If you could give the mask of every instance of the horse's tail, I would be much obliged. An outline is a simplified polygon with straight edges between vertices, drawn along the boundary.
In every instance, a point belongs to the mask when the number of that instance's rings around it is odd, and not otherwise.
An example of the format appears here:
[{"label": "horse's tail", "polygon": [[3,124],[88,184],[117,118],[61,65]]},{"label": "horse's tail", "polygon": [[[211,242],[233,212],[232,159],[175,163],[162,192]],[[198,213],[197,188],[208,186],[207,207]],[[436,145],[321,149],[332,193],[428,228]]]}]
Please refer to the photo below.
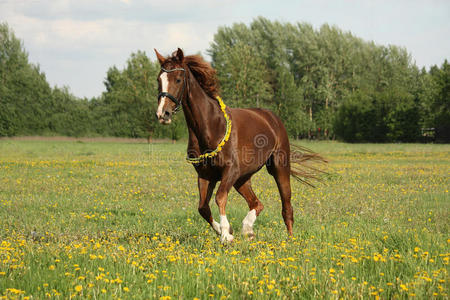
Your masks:
[{"label": "horse's tail", "polygon": [[324,175],[328,174],[325,170],[325,165],[328,161],[323,157],[320,154],[316,153],[309,149],[298,145],[291,144],[290,160],[291,164],[290,173],[293,177],[299,181],[308,185],[313,186],[312,181],[321,181]]}]

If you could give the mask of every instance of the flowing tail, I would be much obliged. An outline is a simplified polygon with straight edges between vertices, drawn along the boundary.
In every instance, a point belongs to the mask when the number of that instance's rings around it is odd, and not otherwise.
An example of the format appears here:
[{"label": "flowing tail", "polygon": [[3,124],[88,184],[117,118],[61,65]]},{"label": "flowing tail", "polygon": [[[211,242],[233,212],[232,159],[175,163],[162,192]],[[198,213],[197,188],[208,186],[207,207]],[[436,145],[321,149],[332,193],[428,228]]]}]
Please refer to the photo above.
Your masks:
[{"label": "flowing tail", "polygon": [[301,146],[290,144],[291,150],[290,155],[291,167],[290,174],[296,179],[301,182],[310,186],[315,187],[310,181],[322,181],[322,177],[328,174],[325,170],[325,166],[328,162],[325,158],[309,149]]}]

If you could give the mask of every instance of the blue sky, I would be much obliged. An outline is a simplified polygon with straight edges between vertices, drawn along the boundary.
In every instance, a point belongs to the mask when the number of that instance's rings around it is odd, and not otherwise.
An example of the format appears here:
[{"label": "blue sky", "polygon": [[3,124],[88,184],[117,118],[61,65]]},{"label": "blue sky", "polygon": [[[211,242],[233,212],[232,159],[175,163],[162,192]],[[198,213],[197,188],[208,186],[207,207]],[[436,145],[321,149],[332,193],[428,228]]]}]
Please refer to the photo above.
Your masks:
[{"label": "blue sky", "polygon": [[406,47],[419,67],[442,63],[445,58],[450,59],[450,0],[407,1],[403,0],[379,1],[361,0],[309,1],[280,0],[276,1],[230,0],[196,0],[188,1],[176,0],[156,1],[134,0],[46,0],[0,0],[0,22],[7,22],[22,40],[32,62],[38,63],[52,85],[68,86],[75,95],[81,97],[99,96],[104,90],[103,82],[108,68],[115,65],[121,69],[132,52],[143,50],[154,60],[153,48],[157,48],[162,54],[169,54],[179,46],[187,53],[205,52],[219,26],[228,26],[236,22],[249,23],[258,16],[283,22],[307,22],[318,28],[325,23],[336,26],[366,40],[372,40],[379,44],[393,44]]}]

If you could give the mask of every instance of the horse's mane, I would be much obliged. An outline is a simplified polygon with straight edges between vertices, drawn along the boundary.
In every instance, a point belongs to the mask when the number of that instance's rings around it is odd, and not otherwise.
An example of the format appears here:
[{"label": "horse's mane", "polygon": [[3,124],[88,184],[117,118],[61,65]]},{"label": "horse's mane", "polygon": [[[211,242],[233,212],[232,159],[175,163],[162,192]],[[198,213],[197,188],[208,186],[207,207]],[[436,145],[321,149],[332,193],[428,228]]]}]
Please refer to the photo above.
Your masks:
[{"label": "horse's mane", "polygon": [[[214,98],[219,95],[219,86],[216,74],[216,70],[207,62],[199,55],[184,56],[183,63],[187,66],[202,88],[210,97]],[[169,58],[169,60],[176,61],[176,52]]]}]

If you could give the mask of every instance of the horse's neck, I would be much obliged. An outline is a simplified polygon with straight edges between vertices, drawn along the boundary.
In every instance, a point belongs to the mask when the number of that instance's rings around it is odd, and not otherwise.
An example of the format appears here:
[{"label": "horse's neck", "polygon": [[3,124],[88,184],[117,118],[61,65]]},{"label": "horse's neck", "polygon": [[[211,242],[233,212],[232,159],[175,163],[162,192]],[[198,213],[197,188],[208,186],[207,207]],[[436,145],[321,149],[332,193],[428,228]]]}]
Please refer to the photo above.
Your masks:
[{"label": "horse's neck", "polygon": [[219,105],[208,96],[198,83],[194,77],[190,73],[189,87],[187,94],[186,101],[183,101],[183,109],[190,135],[191,142],[196,140],[201,151],[214,149],[217,145],[217,141],[221,138],[224,133],[226,124]]}]

